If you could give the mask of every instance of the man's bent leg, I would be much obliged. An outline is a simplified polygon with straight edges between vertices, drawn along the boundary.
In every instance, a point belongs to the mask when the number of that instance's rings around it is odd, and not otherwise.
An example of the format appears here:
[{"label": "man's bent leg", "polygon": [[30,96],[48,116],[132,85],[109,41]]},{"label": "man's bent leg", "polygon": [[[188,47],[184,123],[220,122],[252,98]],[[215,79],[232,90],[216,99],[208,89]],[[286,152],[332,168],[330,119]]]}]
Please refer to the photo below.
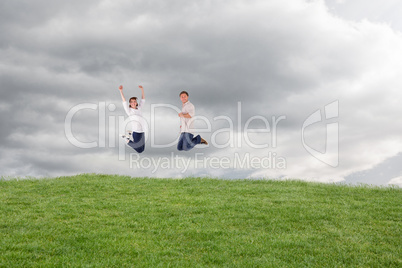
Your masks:
[{"label": "man's bent leg", "polygon": [[201,140],[201,138],[198,134],[195,138],[193,134],[189,133],[184,133],[183,146],[183,150],[187,151],[193,148],[195,145],[200,144]]},{"label": "man's bent leg", "polygon": [[183,150],[183,143],[184,137],[184,133],[181,133],[177,146],[177,148],[179,151]]}]

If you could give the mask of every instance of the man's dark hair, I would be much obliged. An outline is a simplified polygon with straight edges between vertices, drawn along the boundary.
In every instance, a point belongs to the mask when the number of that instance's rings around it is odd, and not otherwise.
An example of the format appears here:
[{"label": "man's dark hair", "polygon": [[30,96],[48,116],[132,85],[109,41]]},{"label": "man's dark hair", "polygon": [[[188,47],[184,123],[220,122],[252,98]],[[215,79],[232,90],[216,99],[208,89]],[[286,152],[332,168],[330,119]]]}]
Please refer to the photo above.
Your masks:
[{"label": "man's dark hair", "polygon": [[186,94],[188,97],[189,95],[187,91],[183,91],[181,92],[180,92],[179,96],[183,95],[181,94]]}]

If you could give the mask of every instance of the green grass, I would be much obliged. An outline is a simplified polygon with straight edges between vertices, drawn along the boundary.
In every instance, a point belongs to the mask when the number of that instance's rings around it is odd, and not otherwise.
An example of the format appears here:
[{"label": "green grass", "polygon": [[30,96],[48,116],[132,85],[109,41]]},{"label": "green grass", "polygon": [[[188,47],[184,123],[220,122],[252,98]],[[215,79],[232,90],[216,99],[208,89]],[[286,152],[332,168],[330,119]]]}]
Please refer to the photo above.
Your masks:
[{"label": "green grass", "polygon": [[310,183],[298,181],[232,180],[207,179],[203,178],[167,179],[134,178],[122,176],[86,174],[72,177],[63,177],[54,179],[0,180],[0,267],[55,267],[212,267],[217,266],[236,267],[402,267],[401,246],[402,192],[399,188],[359,187]]}]

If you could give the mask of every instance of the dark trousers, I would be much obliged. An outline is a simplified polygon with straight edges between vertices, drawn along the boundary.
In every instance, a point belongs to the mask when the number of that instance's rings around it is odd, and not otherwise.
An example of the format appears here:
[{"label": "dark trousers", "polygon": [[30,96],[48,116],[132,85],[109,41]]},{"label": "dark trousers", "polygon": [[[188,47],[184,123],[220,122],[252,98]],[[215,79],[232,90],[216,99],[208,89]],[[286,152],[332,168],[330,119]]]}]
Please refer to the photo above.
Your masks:
[{"label": "dark trousers", "polygon": [[141,153],[144,151],[145,147],[145,137],[143,132],[134,132],[132,133],[133,141],[130,140],[128,143],[129,146],[133,148],[133,149],[139,153]]},{"label": "dark trousers", "polygon": [[197,135],[195,138],[193,134],[186,132],[182,132],[184,133],[181,133],[177,147],[177,148],[180,152],[182,150],[187,151],[191,149],[196,145],[201,143],[201,139],[200,135]]}]

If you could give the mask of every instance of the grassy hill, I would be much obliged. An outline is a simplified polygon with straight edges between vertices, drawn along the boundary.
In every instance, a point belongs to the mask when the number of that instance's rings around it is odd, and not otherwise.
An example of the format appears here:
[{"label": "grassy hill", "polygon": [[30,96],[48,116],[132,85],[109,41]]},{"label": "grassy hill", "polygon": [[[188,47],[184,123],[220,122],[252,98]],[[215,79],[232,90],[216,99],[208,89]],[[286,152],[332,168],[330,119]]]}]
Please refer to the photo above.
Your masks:
[{"label": "grassy hill", "polygon": [[310,183],[294,181],[240,180],[225,180],[198,178],[170,179],[135,178],[120,176],[86,174],[78,176],[36,180],[0,180],[0,267],[28,267],[32,266],[111,267],[192,267],[215,266],[244,267],[401,267],[402,191],[397,188],[356,187]]}]

